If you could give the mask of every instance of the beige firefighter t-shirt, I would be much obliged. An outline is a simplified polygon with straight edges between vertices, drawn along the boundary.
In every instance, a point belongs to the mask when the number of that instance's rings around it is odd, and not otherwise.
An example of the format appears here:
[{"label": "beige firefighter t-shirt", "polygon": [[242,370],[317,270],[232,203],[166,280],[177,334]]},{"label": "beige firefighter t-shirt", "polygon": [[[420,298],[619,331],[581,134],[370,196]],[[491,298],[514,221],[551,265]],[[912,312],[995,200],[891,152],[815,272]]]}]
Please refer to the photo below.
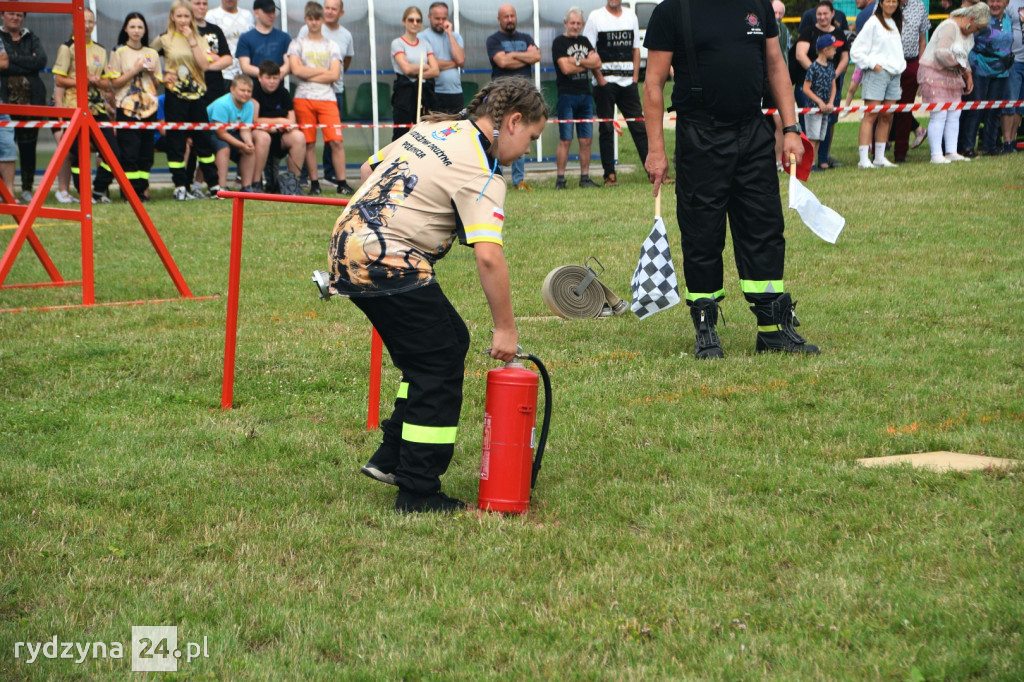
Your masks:
[{"label": "beige firefighter t-shirt", "polygon": [[469,120],[421,124],[370,159],[374,172],[353,197],[335,225],[329,249],[332,290],[339,295],[356,297],[395,294],[429,284],[434,278],[433,264],[448,252],[456,240],[469,246],[483,241],[502,245],[506,184],[494,159],[486,152],[490,144]]}]

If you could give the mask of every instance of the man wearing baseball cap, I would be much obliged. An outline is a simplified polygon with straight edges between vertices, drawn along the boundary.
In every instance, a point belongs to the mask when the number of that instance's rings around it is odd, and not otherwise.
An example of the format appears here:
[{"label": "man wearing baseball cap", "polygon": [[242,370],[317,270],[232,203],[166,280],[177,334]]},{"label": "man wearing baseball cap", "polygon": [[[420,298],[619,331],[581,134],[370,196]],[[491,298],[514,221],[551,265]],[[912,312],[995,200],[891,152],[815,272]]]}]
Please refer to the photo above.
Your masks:
[{"label": "man wearing baseball cap", "polygon": [[273,61],[280,66],[282,78],[288,75],[289,67],[284,57],[291,41],[290,35],[274,27],[277,10],[274,0],[254,0],[253,7],[256,24],[253,29],[243,34],[239,39],[236,54],[242,72],[257,80],[259,76],[259,65],[265,60]]}]

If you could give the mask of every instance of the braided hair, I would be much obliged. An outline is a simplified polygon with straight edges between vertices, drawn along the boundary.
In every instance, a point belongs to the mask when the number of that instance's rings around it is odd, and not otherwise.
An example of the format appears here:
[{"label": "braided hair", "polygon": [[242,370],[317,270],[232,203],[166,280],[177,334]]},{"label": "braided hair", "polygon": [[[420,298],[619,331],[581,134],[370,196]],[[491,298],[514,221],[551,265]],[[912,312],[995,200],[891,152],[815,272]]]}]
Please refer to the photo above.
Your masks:
[{"label": "braided hair", "polygon": [[[522,115],[524,122],[529,124],[548,118],[550,111],[542,95],[529,80],[519,77],[502,77],[491,82],[480,89],[460,117],[474,120],[482,116],[487,116],[493,121],[495,130],[500,129],[502,121],[507,114],[518,113]],[[428,122],[441,122],[453,119],[451,114],[432,114],[423,119]]]}]

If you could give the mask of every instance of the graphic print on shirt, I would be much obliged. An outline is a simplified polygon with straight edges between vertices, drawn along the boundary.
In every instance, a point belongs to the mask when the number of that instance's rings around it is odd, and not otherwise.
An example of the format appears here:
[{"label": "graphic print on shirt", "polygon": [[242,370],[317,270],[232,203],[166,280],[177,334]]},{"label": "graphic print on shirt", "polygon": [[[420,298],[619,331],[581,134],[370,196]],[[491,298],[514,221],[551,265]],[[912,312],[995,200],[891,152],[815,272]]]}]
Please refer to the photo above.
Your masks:
[{"label": "graphic print on shirt", "polygon": [[[379,181],[362,194],[340,219],[332,235],[331,252],[338,255],[333,262],[332,281],[346,280],[361,291],[386,291],[397,287],[408,288],[410,273],[414,273],[415,283],[426,284],[432,276],[432,262],[449,250],[452,242],[438,246],[438,253],[428,254],[411,248],[392,249],[389,221],[413,192],[419,180],[418,176],[410,172],[410,165],[406,159],[399,158],[384,171]],[[401,278],[400,282],[388,283],[392,278]]]},{"label": "graphic print on shirt", "polygon": [[599,31],[597,35],[597,50],[603,63],[601,71],[604,76],[616,76],[633,77],[633,59],[634,33],[632,29],[625,30]]},{"label": "graphic print on shirt", "polygon": [[120,105],[126,116],[138,120],[146,119],[156,113],[159,105],[155,83],[150,74],[145,77],[143,73],[139,73],[132,78],[126,96],[121,100]]}]

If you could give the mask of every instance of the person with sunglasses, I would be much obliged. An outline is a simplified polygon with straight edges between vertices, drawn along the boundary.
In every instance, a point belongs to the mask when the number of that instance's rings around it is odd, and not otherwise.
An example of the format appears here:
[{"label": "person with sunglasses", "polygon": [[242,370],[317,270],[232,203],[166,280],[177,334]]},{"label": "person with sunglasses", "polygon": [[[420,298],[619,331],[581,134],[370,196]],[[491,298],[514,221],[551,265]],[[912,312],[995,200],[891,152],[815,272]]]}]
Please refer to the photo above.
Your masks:
[{"label": "person with sunglasses", "polygon": [[[441,73],[430,44],[417,36],[423,27],[423,15],[417,7],[411,6],[404,11],[402,20],[405,30],[403,34],[391,42],[392,61],[396,77],[392,97],[393,117],[395,126],[393,130],[392,141],[397,140],[408,132],[411,125],[417,122],[418,114],[432,109],[434,80]],[[422,78],[421,112],[417,112],[418,84],[421,59],[423,63]]]}]

